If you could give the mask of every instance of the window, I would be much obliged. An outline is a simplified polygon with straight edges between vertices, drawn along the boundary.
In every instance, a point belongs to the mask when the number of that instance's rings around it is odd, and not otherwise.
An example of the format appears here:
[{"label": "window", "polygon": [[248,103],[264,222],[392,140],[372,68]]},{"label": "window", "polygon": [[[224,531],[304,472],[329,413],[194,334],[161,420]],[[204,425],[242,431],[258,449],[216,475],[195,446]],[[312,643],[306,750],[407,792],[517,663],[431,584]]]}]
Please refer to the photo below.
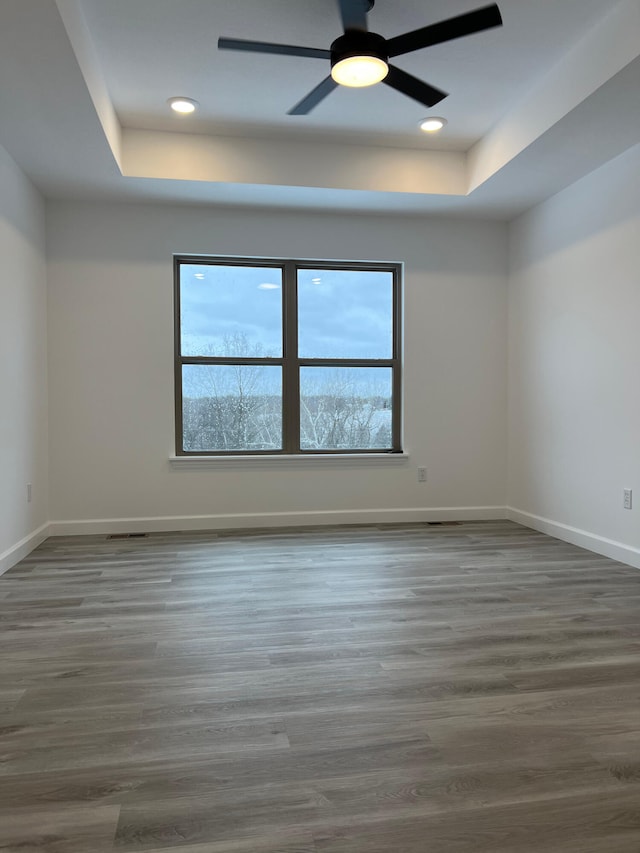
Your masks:
[{"label": "window", "polygon": [[175,258],[176,455],[393,453],[400,451],[400,264],[354,263],[182,256]]}]

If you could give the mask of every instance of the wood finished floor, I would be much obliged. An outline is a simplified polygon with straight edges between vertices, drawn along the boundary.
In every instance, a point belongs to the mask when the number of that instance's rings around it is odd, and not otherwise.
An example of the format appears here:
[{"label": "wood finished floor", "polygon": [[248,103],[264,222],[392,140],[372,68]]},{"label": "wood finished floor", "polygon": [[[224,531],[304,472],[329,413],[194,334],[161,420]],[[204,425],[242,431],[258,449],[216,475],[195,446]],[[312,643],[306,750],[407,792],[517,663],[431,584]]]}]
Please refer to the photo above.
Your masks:
[{"label": "wood finished floor", "polygon": [[640,572],[505,521],[441,526],[418,525],[224,535],[183,534],[123,540],[95,537],[51,539],[0,579],[0,851],[18,853],[472,853],[639,853],[640,841]]}]

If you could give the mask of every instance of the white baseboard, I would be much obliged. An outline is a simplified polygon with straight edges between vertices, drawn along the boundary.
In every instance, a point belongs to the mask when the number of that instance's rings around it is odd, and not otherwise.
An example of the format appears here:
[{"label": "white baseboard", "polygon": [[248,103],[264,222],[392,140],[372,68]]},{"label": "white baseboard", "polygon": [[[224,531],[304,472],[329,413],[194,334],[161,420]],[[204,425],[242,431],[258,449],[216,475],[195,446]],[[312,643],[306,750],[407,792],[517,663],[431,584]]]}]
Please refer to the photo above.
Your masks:
[{"label": "white baseboard", "polygon": [[511,507],[483,506],[479,507],[453,507],[318,511],[280,513],[230,514],[117,519],[99,519],[49,522],[44,524],[0,555],[0,576],[23,559],[50,536],[73,536],[117,533],[195,531],[211,530],[316,526],[444,521],[510,520],[636,568],[640,568],[640,549],[607,538]]},{"label": "white baseboard", "polygon": [[50,535],[50,523],[46,523],[2,553],[0,553],[0,575],[3,574],[27,556]]},{"label": "white baseboard", "polygon": [[629,565],[635,568],[640,568],[640,549],[564,524],[510,507],[506,507],[506,514],[508,519],[596,553]]},{"label": "white baseboard", "polygon": [[478,507],[451,507],[360,510],[339,510],[275,513],[202,515],[120,519],[116,518],[50,522],[44,524],[0,555],[0,576],[24,558],[50,536],[73,536],[117,533],[195,531],[211,530],[316,526],[444,521],[510,520],[636,568],[640,568],[640,549],[511,507],[482,506]]},{"label": "white baseboard", "polygon": [[230,514],[136,518],[123,518],[55,521],[50,523],[50,535],[67,536],[145,532],[151,533],[159,532],[311,526],[442,521],[502,520],[506,518],[505,507],[456,507],[307,511],[246,514]]}]

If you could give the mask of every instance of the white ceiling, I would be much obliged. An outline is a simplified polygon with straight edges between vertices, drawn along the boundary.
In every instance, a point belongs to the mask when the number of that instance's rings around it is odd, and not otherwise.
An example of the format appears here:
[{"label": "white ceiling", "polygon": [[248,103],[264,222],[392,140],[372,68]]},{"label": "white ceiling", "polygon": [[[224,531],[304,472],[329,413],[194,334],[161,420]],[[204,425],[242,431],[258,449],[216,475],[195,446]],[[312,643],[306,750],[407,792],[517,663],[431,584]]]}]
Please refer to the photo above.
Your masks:
[{"label": "white ceiling", "polygon": [[[327,48],[341,32],[336,0],[4,0],[0,8],[0,141],[49,197],[162,199],[222,204],[249,204],[424,213],[437,211],[508,218],[640,141],[640,0],[498,0],[505,26],[395,59],[397,65],[451,94],[432,111],[450,122],[441,136],[425,137],[416,125],[430,111],[382,84],[366,90],[336,90],[308,116],[288,116],[285,112],[329,73],[324,60],[218,51],[219,35]],[[369,17],[370,29],[388,37],[485,5],[489,0],[378,0]],[[179,119],[168,112],[166,100],[173,95],[188,95],[202,105],[195,118]],[[600,116],[614,122],[612,130],[603,129]]]},{"label": "white ceiling", "polygon": [[[426,146],[465,151],[491,128],[523,93],[563,56],[570,44],[612,8],[609,0],[501,0],[505,26],[394,59],[398,66],[451,94],[435,111],[450,121],[444,135],[428,142],[416,125],[430,110],[382,85],[360,91],[339,88],[307,117],[287,116],[286,112],[329,73],[329,63],[323,60],[218,51],[217,38],[226,36],[326,48],[342,33],[336,0],[177,0],[84,0],[83,6],[113,103],[124,126],[169,130],[177,127],[165,107],[170,95],[188,95],[201,103],[200,113],[189,125],[196,132],[319,133],[342,139],[347,137],[362,144],[396,144],[414,147]],[[369,29],[389,37],[486,5],[487,0],[378,0],[369,16]]]}]

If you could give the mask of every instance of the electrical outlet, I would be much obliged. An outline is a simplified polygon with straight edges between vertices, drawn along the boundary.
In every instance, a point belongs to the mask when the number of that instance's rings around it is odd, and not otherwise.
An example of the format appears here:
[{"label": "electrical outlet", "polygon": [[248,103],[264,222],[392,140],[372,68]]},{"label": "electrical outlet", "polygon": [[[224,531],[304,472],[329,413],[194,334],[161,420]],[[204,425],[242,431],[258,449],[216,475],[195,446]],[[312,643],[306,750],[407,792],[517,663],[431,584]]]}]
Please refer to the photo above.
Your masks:
[{"label": "electrical outlet", "polygon": [[32,485],[33,484],[29,483],[26,486],[26,491],[27,503],[31,503],[32,501]]},{"label": "electrical outlet", "polygon": [[418,482],[426,482],[427,480],[427,471],[426,467],[418,467],[417,472],[417,478]]},{"label": "electrical outlet", "polygon": [[632,509],[632,489],[623,489],[623,505],[624,509],[628,510]]}]

